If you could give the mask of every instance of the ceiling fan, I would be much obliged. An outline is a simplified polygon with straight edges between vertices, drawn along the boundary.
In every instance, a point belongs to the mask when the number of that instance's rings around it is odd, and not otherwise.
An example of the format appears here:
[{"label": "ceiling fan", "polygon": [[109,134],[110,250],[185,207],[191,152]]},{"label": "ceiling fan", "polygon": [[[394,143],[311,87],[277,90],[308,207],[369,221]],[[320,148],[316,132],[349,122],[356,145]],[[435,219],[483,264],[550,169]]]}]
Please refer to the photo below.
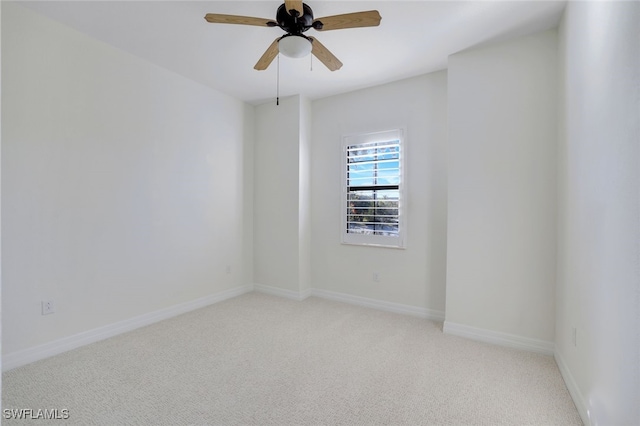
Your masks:
[{"label": "ceiling fan", "polygon": [[255,65],[254,70],[265,70],[279,53],[292,57],[302,57],[311,53],[323,63],[329,70],[334,71],[340,69],[343,64],[323,45],[315,38],[302,34],[311,28],[320,31],[325,31],[350,28],[378,26],[381,20],[379,12],[375,10],[336,15],[315,19],[311,8],[301,0],[286,0],[278,8],[276,14],[276,20],[252,17],[209,13],[205,15],[206,22],[213,23],[236,24],[282,28],[287,34],[275,39]]}]

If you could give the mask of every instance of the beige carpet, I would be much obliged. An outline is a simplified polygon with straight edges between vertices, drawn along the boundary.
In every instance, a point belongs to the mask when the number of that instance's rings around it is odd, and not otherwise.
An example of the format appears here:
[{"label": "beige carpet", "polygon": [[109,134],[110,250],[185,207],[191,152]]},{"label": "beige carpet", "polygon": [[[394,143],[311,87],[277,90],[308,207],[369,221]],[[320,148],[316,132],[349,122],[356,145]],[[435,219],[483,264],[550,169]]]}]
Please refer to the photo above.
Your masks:
[{"label": "beige carpet", "polygon": [[[3,378],[3,408],[68,409],[68,420],[32,420],[30,424],[119,425],[477,425],[578,425],[582,423],[552,357],[480,343],[442,334],[441,323],[314,298],[299,302],[252,292],[239,297],[4,373]],[[3,420],[5,425],[26,423]]]}]

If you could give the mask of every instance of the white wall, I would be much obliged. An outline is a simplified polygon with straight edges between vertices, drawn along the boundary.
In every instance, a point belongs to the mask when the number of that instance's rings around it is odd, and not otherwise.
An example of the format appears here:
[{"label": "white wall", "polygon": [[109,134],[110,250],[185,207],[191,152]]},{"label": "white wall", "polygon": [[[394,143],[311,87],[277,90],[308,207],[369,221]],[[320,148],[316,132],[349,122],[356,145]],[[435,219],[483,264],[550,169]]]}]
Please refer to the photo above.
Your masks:
[{"label": "white wall", "polygon": [[254,284],[254,178],[255,156],[255,124],[256,118],[254,106],[245,105],[244,129],[243,140],[244,138],[243,159],[243,188],[242,192],[243,202],[243,215],[242,236],[243,258],[242,267],[236,272],[243,274],[242,283],[248,285]]},{"label": "white wall", "polygon": [[310,152],[311,146],[311,131],[312,115],[311,102],[305,98],[300,98],[299,171],[299,222],[298,226],[299,250],[299,285],[301,295],[307,295],[311,289],[311,207],[310,180],[311,156]]},{"label": "white wall", "polygon": [[[640,72],[640,2],[569,2],[560,29],[560,90],[558,248],[556,358],[585,423],[597,425],[640,425]],[[574,327],[578,331],[573,344]]]},{"label": "white wall", "polygon": [[[243,195],[243,144],[253,136],[244,134],[246,117],[250,119],[252,107],[87,37],[14,4],[3,2],[2,25],[2,179],[3,351],[7,354],[243,285]],[[55,315],[40,315],[40,300],[53,299],[56,309]]]},{"label": "white wall", "polygon": [[[442,316],[445,300],[446,209],[446,97],[447,75],[444,71],[363,90],[314,101],[311,155],[312,282],[314,289],[318,289],[421,308]],[[394,129],[405,126],[407,227],[406,250],[348,245],[341,245],[342,138],[344,134]],[[380,282],[373,282],[372,275],[374,271],[379,273]]]},{"label": "white wall", "polygon": [[449,130],[447,291],[445,329],[454,326],[470,327],[533,340],[533,346],[539,344],[551,351],[554,332],[556,197],[556,98],[557,36],[554,30],[519,39],[459,53],[449,57]]},{"label": "white wall", "polygon": [[303,297],[301,291],[308,289],[309,240],[307,236],[308,210],[307,172],[308,150],[308,118],[301,115],[308,112],[307,101],[299,96],[280,99],[280,104],[268,103],[256,107],[255,171],[254,176],[254,277],[256,285],[285,291],[281,295],[289,295],[295,298]]}]

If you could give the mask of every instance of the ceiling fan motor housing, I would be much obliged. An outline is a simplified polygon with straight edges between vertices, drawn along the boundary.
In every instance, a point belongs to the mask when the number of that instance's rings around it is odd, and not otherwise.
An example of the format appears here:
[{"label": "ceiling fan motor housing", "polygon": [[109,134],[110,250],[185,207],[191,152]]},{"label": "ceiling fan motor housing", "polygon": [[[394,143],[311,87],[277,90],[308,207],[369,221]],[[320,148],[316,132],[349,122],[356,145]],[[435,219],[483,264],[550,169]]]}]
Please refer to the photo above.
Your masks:
[{"label": "ceiling fan motor housing", "polygon": [[294,35],[299,35],[306,31],[313,26],[313,11],[307,4],[303,4],[303,14],[295,17],[296,13],[290,14],[286,9],[285,4],[281,4],[277,10],[276,19],[279,27],[286,31],[288,33]]}]

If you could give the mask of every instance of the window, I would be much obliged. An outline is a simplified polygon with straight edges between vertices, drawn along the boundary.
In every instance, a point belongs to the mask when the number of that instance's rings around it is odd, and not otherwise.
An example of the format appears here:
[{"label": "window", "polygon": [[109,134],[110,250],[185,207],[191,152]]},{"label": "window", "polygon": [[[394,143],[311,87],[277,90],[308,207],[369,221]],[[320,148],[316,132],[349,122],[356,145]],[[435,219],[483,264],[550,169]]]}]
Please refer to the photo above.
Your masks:
[{"label": "window", "polygon": [[389,131],[344,137],[343,168],[344,173],[342,238],[342,243],[349,244],[375,245],[393,247],[404,247],[404,231],[402,209],[402,187],[403,175],[402,130]]}]

